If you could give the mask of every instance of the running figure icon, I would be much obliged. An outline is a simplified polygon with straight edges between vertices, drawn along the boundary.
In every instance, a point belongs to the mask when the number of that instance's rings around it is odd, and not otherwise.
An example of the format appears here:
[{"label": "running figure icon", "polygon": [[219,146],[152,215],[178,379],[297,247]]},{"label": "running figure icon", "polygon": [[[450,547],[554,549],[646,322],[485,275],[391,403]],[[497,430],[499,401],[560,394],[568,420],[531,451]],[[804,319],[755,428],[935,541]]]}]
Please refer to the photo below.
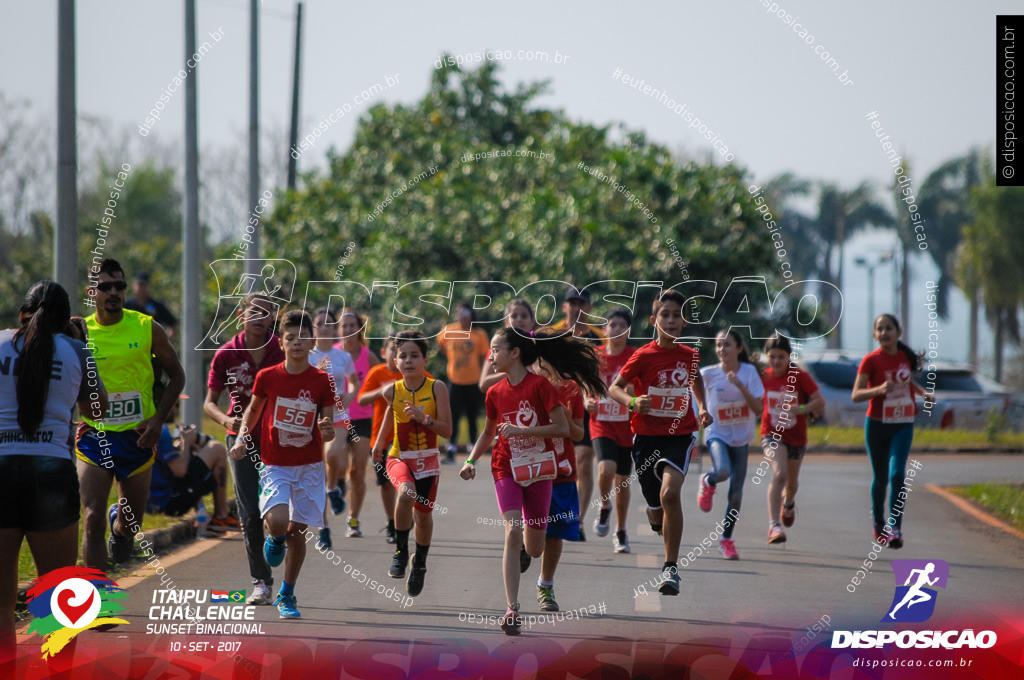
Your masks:
[{"label": "running figure icon", "polygon": [[[903,598],[888,614],[888,618],[896,621],[895,614],[902,606],[906,605],[907,609],[916,604],[928,601],[934,598],[931,594],[921,589],[925,586],[934,586],[939,580],[939,575],[932,579],[928,578],[935,571],[935,564],[930,562],[922,569],[915,569],[911,570],[903,586],[910,586]],[[911,580],[915,579],[915,574],[918,574],[916,583],[910,585]]]}]

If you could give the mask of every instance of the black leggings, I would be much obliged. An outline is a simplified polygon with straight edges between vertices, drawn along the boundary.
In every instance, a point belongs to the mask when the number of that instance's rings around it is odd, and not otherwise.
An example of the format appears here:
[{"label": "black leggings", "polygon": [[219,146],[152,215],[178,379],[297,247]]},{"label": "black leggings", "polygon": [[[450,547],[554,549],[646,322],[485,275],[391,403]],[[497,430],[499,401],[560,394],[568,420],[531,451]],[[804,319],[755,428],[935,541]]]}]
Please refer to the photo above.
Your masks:
[{"label": "black leggings", "polygon": [[450,439],[451,443],[455,445],[458,434],[458,422],[464,414],[468,420],[469,444],[471,448],[478,438],[478,428],[477,421],[482,400],[482,394],[476,384],[462,385],[450,384],[450,399],[452,418],[452,435]]}]

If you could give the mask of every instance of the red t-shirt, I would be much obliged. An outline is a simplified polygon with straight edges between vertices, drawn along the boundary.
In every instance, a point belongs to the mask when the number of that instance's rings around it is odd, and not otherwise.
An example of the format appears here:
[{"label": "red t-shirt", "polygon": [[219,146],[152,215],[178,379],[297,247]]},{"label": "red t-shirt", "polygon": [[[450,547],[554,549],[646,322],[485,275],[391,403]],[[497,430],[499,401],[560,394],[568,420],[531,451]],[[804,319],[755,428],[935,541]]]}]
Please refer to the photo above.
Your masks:
[{"label": "red t-shirt", "polygon": [[[633,435],[630,425],[629,411],[626,406],[620,404],[609,397],[603,397],[598,400],[598,411],[590,414],[590,429],[592,440],[601,437],[612,439],[618,446],[631,446]],[[620,371],[630,357],[636,352],[636,348],[626,346],[624,350],[616,355],[607,354],[607,345],[602,348],[600,355],[601,361],[601,378],[607,387],[614,382]]]},{"label": "red t-shirt", "polygon": [[[558,475],[555,482],[575,482],[577,477],[577,467],[574,446],[570,436],[553,440],[558,468]],[[582,417],[584,410],[582,392],[578,385],[572,381],[564,380],[555,386],[560,401],[566,410],[567,421],[571,424],[572,420]]]},{"label": "red t-shirt", "polygon": [[264,464],[284,467],[304,465],[323,461],[323,442],[317,422],[321,416],[321,408],[334,406],[334,394],[327,374],[311,365],[300,374],[290,374],[283,363],[260,371],[257,375],[253,390],[253,395],[266,399],[261,420],[261,457]]},{"label": "red t-shirt", "polygon": [[[820,389],[810,375],[798,368],[789,365],[786,373],[779,377],[775,377],[770,368],[762,373],[761,377],[765,390],[761,430],[761,438],[769,437],[773,433],[781,434],[782,442],[788,446],[805,446],[807,442],[807,420],[805,414],[799,414],[797,406],[807,403],[812,395]],[[787,402],[791,405],[787,412],[783,407]],[[787,395],[795,395],[795,400],[791,397],[787,400]]]},{"label": "red t-shirt", "polygon": [[[207,385],[210,390],[220,392],[227,391],[231,400],[225,414],[233,418],[241,417],[251,401],[253,385],[257,374],[260,370],[282,363],[285,359],[285,354],[280,345],[278,336],[270,332],[263,358],[257,366],[253,361],[252,355],[245,345],[244,332],[236,335],[215,352],[209,373]],[[238,434],[228,429],[227,435]]]},{"label": "red t-shirt", "polygon": [[[550,411],[562,405],[556,390],[546,378],[528,372],[522,381],[515,386],[511,385],[506,377],[490,388],[485,397],[486,418],[497,423],[510,422],[518,426],[543,426],[551,423]],[[509,440],[499,434],[492,452],[492,475],[495,481],[504,478],[512,478],[511,459],[533,451],[555,451],[552,439],[529,436],[514,436]]]},{"label": "red t-shirt", "polygon": [[879,348],[864,357],[858,369],[858,374],[866,374],[868,378],[868,388],[877,387],[887,381],[895,383],[896,387],[888,394],[871,398],[866,417],[888,423],[912,423],[917,412],[914,394],[910,361],[903,351],[897,351],[895,355],[887,354]]},{"label": "red t-shirt", "polygon": [[620,376],[632,384],[636,396],[651,395],[651,412],[647,414],[633,413],[630,423],[633,433],[641,435],[665,436],[670,435],[681,436],[696,432],[698,427],[692,395],[690,389],[700,370],[699,352],[679,343],[667,349],[652,341],[633,352],[620,371]]}]

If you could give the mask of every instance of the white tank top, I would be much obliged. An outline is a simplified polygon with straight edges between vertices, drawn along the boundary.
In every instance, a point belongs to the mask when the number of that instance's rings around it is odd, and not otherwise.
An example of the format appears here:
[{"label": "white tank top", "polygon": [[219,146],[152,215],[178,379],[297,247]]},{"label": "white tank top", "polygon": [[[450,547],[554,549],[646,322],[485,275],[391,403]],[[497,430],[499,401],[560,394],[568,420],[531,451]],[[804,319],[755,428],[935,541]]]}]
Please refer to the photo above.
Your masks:
[{"label": "white tank top", "polygon": [[17,421],[18,409],[15,372],[19,358],[18,350],[23,344],[24,338],[18,338],[16,348],[14,330],[2,330],[0,334],[0,455],[38,455],[70,459],[73,442],[71,419],[76,400],[86,399],[102,385],[92,355],[82,342],[63,335],[55,335],[51,379],[42,421],[35,434],[30,438],[21,429]]}]

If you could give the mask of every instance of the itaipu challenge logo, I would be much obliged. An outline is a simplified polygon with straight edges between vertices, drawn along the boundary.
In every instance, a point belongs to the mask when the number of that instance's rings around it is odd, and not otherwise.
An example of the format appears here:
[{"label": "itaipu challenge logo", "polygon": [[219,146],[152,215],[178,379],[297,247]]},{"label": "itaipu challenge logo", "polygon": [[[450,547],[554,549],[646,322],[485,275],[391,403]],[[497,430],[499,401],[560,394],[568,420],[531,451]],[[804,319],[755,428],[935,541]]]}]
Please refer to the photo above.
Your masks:
[{"label": "itaipu challenge logo", "polygon": [[928,559],[926,560],[894,560],[890,563],[894,571],[896,586],[893,600],[886,615],[880,622],[887,623],[896,622],[905,623],[924,622],[933,615],[938,593],[933,587],[946,588],[949,571],[949,564],[942,560]]},{"label": "itaipu challenge logo", "polygon": [[70,566],[55,570],[41,576],[34,581],[27,593],[27,605],[30,613],[35,617],[28,629],[28,633],[35,633],[46,638],[41,647],[44,659],[48,656],[54,656],[82,631],[110,624],[128,624],[127,620],[110,616],[124,608],[120,601],[128,598],[128,593],[122,589],[101,570],[88,567]]}]

